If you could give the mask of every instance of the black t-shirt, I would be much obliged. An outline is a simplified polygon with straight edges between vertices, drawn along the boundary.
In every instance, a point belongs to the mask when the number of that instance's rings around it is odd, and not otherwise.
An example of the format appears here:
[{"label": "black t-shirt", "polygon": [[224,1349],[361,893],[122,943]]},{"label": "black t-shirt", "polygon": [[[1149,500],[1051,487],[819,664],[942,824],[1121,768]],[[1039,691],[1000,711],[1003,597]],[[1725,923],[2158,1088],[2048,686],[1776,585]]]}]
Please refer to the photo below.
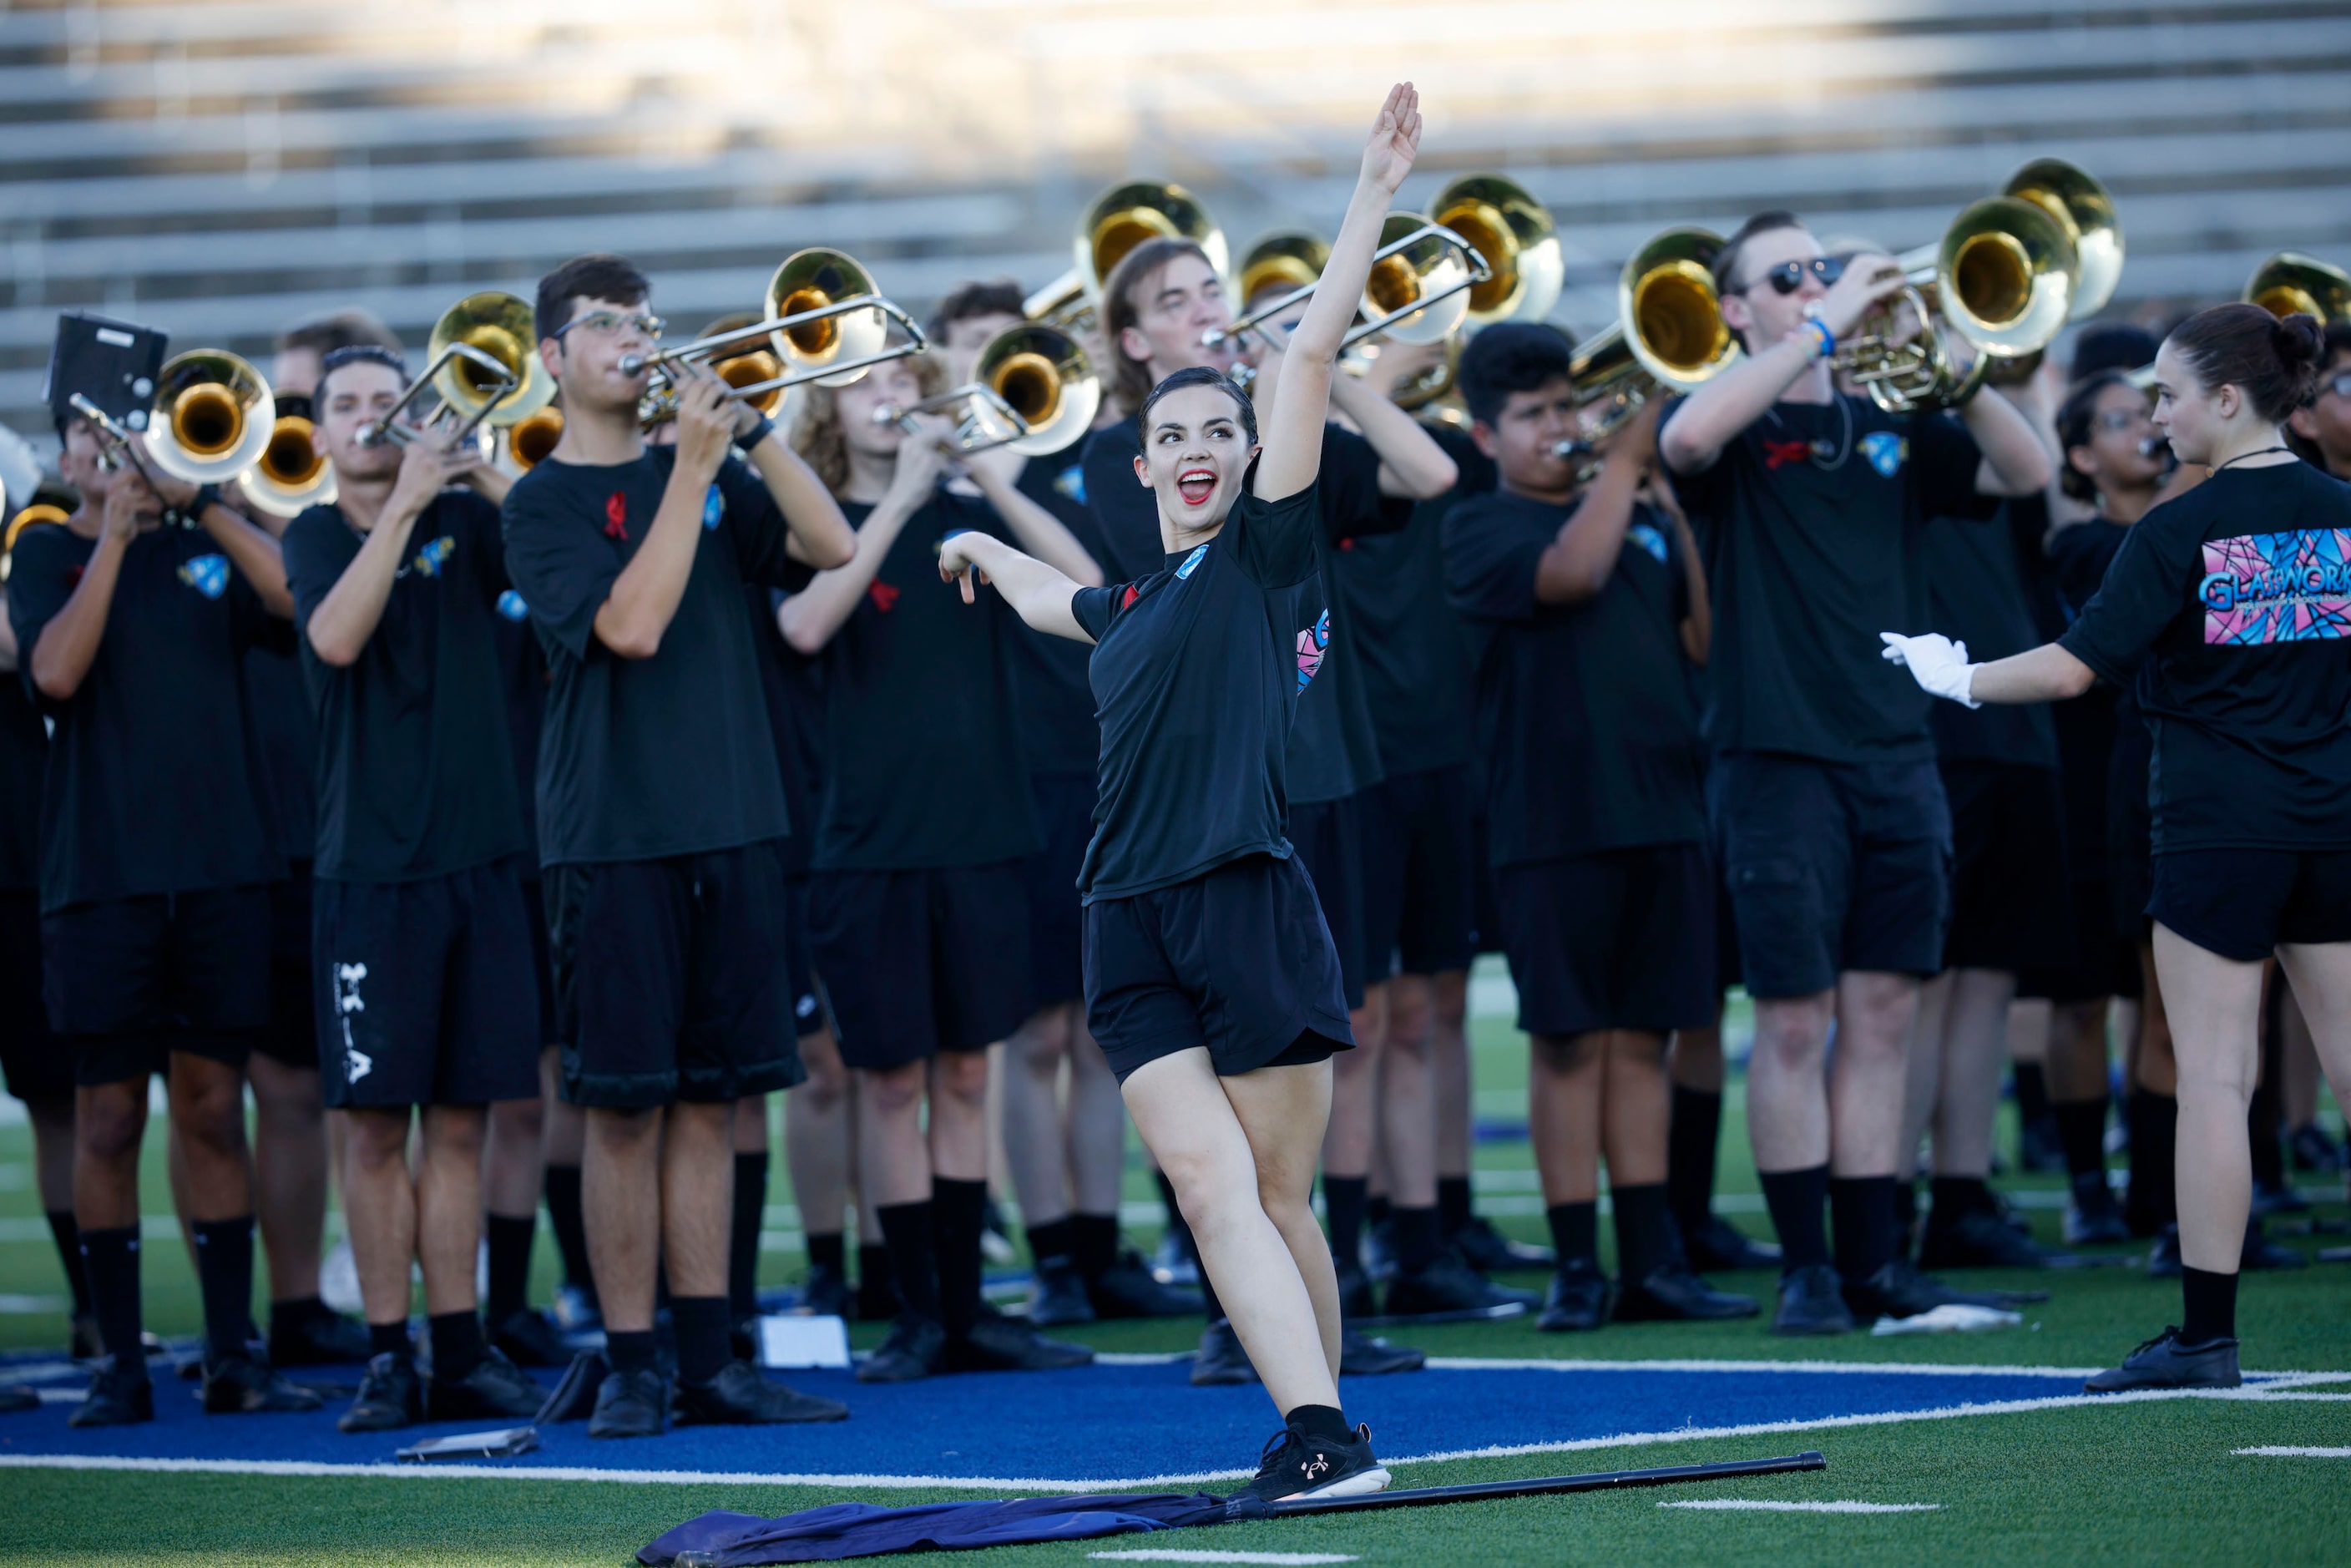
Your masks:
[{"label": "black t-shirt", "polygon": [[[1715,749],[1783,752],[1837,763],[1922,759],[1933,757],[1926,695],[1902,669],[1881,659],[1880,632],[1924,632],[1929,622],[1923,538],[1926,516],[1980,517],[1992,506],[1973,490],[1980,450],[1963,424],[1946,415],[1888,416],[1865,398],[1842,395],[1826,405],[1780,402],[1728,444],[1707,471],[1671,476],[1677,497],[1701,530],[1709,569]],[[1663,416],[1669,423],[1683,405],[1677,401]]]},{"label": "black t-shirt", "polygon": [[[2110,873],[2107,851],[2108,774],[2123,704],[2129,689],[2102,679],[2079,698],[2052,705],[2066,816],[2068,864],[2074,877],[2102,881]],[[2130,530],[2099,516],[2058,530],[2045,545],[2047,573],[2064,625],[2069,625],[2102,586],[2106,570]],[[2129,722],[2140,724],[2134,706]]]},{"label": "black t-shirt", "polygon": [[1454,602],[1488,632],[1477,674],[1477,728],[1486,764],[1486,803],[1492,862],[1499,866],[1646,845],[1702,842],[1706,835],[1700,748],[1679,628],[1690,611],[1685,570],[1672,522],[1646,505],[1637,506],[1613,572],[1598,596],[1577,605],[1541,603],[1536,593],[1539,562],[1573,509],[1501,492],[1461,502],[1447,517],[1443,545]]},{"label": "black t-shirt", "polygon": [[1077,591],[1071,606],[1077,621],[1097,642],[1090,668],[1102,734],[1095,825],[1078,882],[1084,901],[1127,896],[1183,882],[1249,854],[1289,858],[1287,774],[1290,733],[1302,676],[1295,633],[1301,601],[1313,579],[1321,501],[1311,486],[1277,502],[1240,496],[1216,538],[1186,553],[1163,555],[1161,569],[1136,581]]},{"label": "black t-shirt", "polygon": [[1459,501],[1494,489],[1494,469],[1465,431],[1434,423],[1426,428],[1456,463],[1460,478],[1453,489],[1424,502],[1391,497],[1384,503],[1391,517],[1403,519],[1401,531],[1344,539],[1336,559],[1341,595],[1354,620],[1369,709],[1384,772],[1390,775],[1457,765],[1469,756],[1474,681],[1468,638],[1447,591],[1442,535],[1446,514]]},{"label": "black t-shirt", "polygon": [[[1031,773],[1092,775],[1099,755],[1099,734],[1088,675],[1090,649],[1071,639],[1038,632],[1015,618],[1013,640],[1015,690],[1021,743]],[[1074,450],[1028,460],[1017,485],[1021,493],[1056,517],[1103,569],[1105,577],[1115,575],[1092,508],[1087,502],[1084,466]]]},{"label": "black t-shirt", "polygon": [[96,543],[61,526],[27,529],[15,548],[8,593],[26,690],[56,727],[43,789],[41,903],[45,912],[84,902],[269,883],[287,876],[240,666],[248,647],[287,644],[291,628],[268,613],[258,595],[202,529],[166,528],[141,534],[127,547],[98,653],[72,699],[50,704],[31,685],[32,654],[43,629],[71,598]]},{"label": "black t-shirt", "polygon": [[270,644],[248,648],[242,662],[248,702],[260,748],[262,771],[279,852],[290,862],[308,862],[313,857],[319,835],[315,783],[318,734],[311,701],[297,653]]},{"label": "black t-shirt", "polygon": [[329,880],[393,883],[443,876],[525,852],[527,842],[515,770],[513,739],[496,647],[497,601],[507,591],[498,507],[468,490],[444,490],[417,519],[379,622],[353,664],[340,668],[318,659],[306,632],[311,619],[358,556],[364,541],[336,506],[312,507],[293,520],[283,538],[287,568],[319,729],[317,877]]},{"label": "black t-shirt", "polygon": [[507,569],[539,633],[550,673],[537,790],[542,864],[643,860],[695,853],[774,840],[790,831],[741,590],[747,581],[789,586],[801,579],[787,556],[788,526],[761,479],[730,455],[706,496],[700,544],[679,604],[653,657],[624,659],[594,638],[593,620],[653,524],[675,462],[674,448],[654,446],[629,464],[592,466],[549,460],[529,470],[510,490],[504,509]]},{"label": "black t-shirt", "polygon": [[2338,849],[2351,844],[2351,487],[2301,462],[2225,470],[2133,525],[2099,591],[2060,643],[2105,679],[2126,681],[2143,653],[2137,694],[2155,745],[2148,789],[2157,852],[2220,848]]},{"label": "black t-shirt", "polygon": [[[976,530],[1003,538],[1008,531],[987,504],[941,490],[904,525],[864,595],[824,650],[826,781],[814,865],[825,869],[896,870],[997,863],[1030,853],[1040,846],[1014,706],[1012,664],[1016,616],[998,593],[982,591],[971,606],[938,573],[939,542],[952,533]],[[844,502],[843,512],[861,528],[872,507]]]},{"label": "black t-shirt", "polygon": [[803,656],[784,640],[776,616],[785,597],[782,591],[755,584],[745,587],[746,608],[752,620],[763,694],[790,821],[799,827],[782,845],[787,875],[804,876],[811,868],[821,800],[821,774],[815,764],[824,716],[821,659]]},{"label": "black t-shirt", "polygon": [[[1926,534],[1930,597],[1929,623],[1934,630],[1966,644],[1971,662],[1987,663],[2027,651],[2043,642],[2029,594],[2024,562],[2037,559],[2047,521],[2046,501],[2037,497],[2009,500],[1987,521],[1940,517],[1929,520]],[[1946,762],[1973,762],[2054,768],[2058,756],[2050,704],[1988,705],[1973,710],[1957,703],[1937,702],[1928,712],[1938,757]]]},{"label": "black t-shirt", "polygon": [[40,828],[43,780],[49,748],[47,729],[22,681],[0,681],[0,888],[14,890],[38,888],[40,870]]},{"label": "black t-shirt", "polygon": [[[509,738],[526,845],[538,844],[536,787],[541,736],[548,698],[549,674],[544,653],[530,624],[528,606],[519,592],[509,587],[498,595],[493,633],[498,663],[499,683],[507,712]],[[538,866],[536,852],[524,855],[520,868],[523,881],[538,881]]]}]

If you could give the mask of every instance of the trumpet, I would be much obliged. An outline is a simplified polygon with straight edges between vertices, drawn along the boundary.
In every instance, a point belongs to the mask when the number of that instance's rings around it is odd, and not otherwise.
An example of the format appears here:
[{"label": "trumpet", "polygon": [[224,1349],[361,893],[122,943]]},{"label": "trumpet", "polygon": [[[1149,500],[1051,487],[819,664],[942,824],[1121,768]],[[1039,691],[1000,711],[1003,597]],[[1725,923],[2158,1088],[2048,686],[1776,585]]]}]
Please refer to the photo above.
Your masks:
[{"label": "trumpet", "polygon": [[1027,456],[1045,456],[1070,446],[1091,428],[1101,403],[1101,382],[1084,350],[1071,334],[1043,323],[1029,322],[1005,329],[982,348],[969,383],[925,399],[903,411],[883,409],[876,416],[911,428],[911,414],[962,408],[954,448],[958,457],[1006,446]]},{"label": "trumpet", "polygon": [[2284,250],[2271,256],[2256,268],[2241,296],[2244,301],[2261,306],[2280,318],[2299,313],[2312,315],[2323,328],[2351,318],[2351,274],[2312,257]]},{"label": "trumpet", "polygon": [[276,421],[274,398],[258,371],[242,357],[221,350],[195,350],[171,357],[158,372],[155,396],[148,422],[148,453],[158,468],[175,478],[198,486],[233,480],[251,467],[272,441]]},{"label": "trumpet", "polygon": [[269,438],[252,467],[237,476],[243,493],[256,509],[274,517],[288,519],[312,505],[332,505],[338,495],[338,483],[329,461],[317,451],[314,442],[313,399],[302,393],[275,397],[275,417]]},{"label": "trumpet", "polygon": [[1626,261],[1619,275],[1616,322],[1577,347],[1570,364],[1586,436],[1570,444],[1586,452],[1624,424],[1658,391],[1689,392],[1740,360],[1742,351],[1722,318],[1712,269],[1725,242],[1711,231],[1693,226],[1670,228],[1651,238]]},{"label": "trumpet", "polygon": [[[427,367],[407,387],[392,408],[360,434],[360,445],[412,442],[445,416],[462,421],[445,437],[452,446],[477,438],[483,426],[500,427],[517,423],[545,407],[555,397],[555,382],[538,358],[533,310],[529,303],[512,294],[493,290],[468,295],[444,311],[429,337]],[[433,413],[413,423],[402,423],[401,417],[429,392],[439,398]]]},{"label": "trumpet", "polygon": [[[1418,214],[1391,213],[1383,225],[1381,246],[1374,253],[1361,306],[1366,319],[1354,324],[1342,340],[1343,350],[1380,335],[1402,343],[1434,343],[1452,335],[1468,316],[1470,289],[1491,280],[1494,275],[1486,259],[1459,235]],[[1319,284],[1320,267],[1314,278],[1241,314],[1224,327],[1204,332],[1200,346],[1210,349],[1244,337],[1311,297]]]},{"label": "trumpet", "polygon": [[1224,235],[1202,204],[1180,184],[1138,180],[1114,185],[1100,194],[1081,216],[1072,238],[1073,266],[1068,272],[1027,298],[1022,312],[1029,319],[1071,331],[1084,330],[1094,324],[1102,283],[1130,250],[1153,238],[1185,238],[1197,243],[1219,277],[1228,270],[1228,256]]}]

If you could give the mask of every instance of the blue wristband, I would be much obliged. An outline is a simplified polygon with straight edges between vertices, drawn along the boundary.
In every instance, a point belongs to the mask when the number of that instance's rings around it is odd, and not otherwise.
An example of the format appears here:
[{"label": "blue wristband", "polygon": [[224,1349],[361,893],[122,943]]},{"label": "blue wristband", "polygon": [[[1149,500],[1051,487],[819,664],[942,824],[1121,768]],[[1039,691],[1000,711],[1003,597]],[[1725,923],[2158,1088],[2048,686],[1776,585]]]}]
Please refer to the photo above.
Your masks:
[{"label": "blue wristband", "polygon": [[1806,318],[1806,324],[1817,333],[1814,359],[1827,359],[1834,355],[1836,342],[1834,333],[1816,317]]}]

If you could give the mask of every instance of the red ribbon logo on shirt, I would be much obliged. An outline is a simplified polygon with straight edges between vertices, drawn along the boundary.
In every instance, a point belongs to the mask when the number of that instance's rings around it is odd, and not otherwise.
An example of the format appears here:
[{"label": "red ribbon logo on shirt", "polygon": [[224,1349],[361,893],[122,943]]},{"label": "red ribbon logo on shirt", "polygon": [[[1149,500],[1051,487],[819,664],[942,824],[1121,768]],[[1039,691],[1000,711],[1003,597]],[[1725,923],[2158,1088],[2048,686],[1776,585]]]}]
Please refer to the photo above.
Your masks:
[{"label": "red ribbon logo on shirt", "polygon": [[878,611],[886,613],[892,610],[900,596],[900,590],[877,579],[869,585],[868,593]]},{"label": "red ribbon logo on shirt", "polygon": [[1775,470],[1785,464],[1805,461],[1810,455],[1812,451],[1811,442],[1802,440],[1777,441],[1765,439],[1763,443],[1766,470]]},{"label": "red ribbon logo on shirt", "polygon": [[1139,597],[1139,588],[1131,584],[1125,588],[1120,607],[1122,612],[1132,606]]},{"label": "red ribbon logo on shirt", "polygon": [[609,496],[605,510],[607,520],[603,532],[606,537],[618,540],[625,540],[629,537],[626,528],[626,506],[624,494],[617,491]]}]

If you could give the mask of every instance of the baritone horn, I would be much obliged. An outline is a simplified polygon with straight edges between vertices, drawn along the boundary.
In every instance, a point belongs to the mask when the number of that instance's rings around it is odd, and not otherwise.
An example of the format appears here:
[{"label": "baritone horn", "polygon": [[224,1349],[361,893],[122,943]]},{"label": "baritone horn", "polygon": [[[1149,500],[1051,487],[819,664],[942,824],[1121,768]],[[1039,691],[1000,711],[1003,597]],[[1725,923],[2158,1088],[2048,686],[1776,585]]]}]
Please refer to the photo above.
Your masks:
[{"label": "baritone horn", "polygon": [[2249,279],[2241,298],[2246,302],[2261,306],[2280,318],[2297,313],[2312,315],[2323,328],[2351,318],[2351,274],[2305,255],[2283,250],[2264,260]]},{"label": "baritone horn", "polygon": [[1570,364],[1583,435],[1569,445],[1586,453],[1632,418],[1649,399],[1661,392],[1689,392],[1740,360],[1741,348],[1723,319],[1712,269],[1725,241],[1710,230],[1690,226],[1667,229],[1643,245],[1619,271],[1617,320],[1577,347]]},{"label": "baritone horn", "polygon": [[1182,238],[1197,243],[1220,278],[1228,269],[1226,236],[1204,206],[1185,187],[1167,182],[1134,181],[1115,184],[1099,195],[1079,220],[1072,240],[1073,266],[1068,272],[1029,297],[1022,308],[1027,319],[1067,330],[1081,330],[1093,326],[1102,284],[1120,261],[1137,246],[1155,238]]},{"label": "baritone horn", "polygon": [[510,465],[517,473],[527,472],[551,455],[559,442],[563,427],[563,415],[559,405],[550,403],[532,415],[511,425],[506,433],[505,454]]},{"label": "baritone horn", "polygon": [[1005,329],[987,344],[977,360],[970,382],[884,416],[901,421],[914,413],[962,408],[953,451],[959,456],[1006,446],[1026,456],[1046,456],[1070,446],[1090,429],[1102,402],[1100,379],[1082,347],[1072,334],[1042,323],[1029,322]]},{"label": "baritone horn", "polygon": [[269,439],[251,468],[238,476],[238,483],[247,499],[260,511],[279,518],[291,518],[311,506],[333,504],[338,495],[338,484],[329,460],[318,451],[314,440],[313,398],[305,394],[287,394],[275,398],[276,415]]},{"label": "baritone horn", "polygon": [[198,486],[232,481],[253,465],[271,442],[276,420],[275,402],[266,381],[247,360],[224,350],[203,349],[174,355],[159,371],[147,428],[147,451],[158,468],[182,481]]},{"label": "baritone horn", "polygon": [[1490,277],[1469,287],[1467,324],[1473,329],[1506,320],[1543,320],[1556,304],[1564,284],[1564,258],[1556,226],[1547,209],[1520,184],[1496,173],[1460,176],[1442,188],[1431,208],[1433,222],[1458,236],[1486,262]]}]

